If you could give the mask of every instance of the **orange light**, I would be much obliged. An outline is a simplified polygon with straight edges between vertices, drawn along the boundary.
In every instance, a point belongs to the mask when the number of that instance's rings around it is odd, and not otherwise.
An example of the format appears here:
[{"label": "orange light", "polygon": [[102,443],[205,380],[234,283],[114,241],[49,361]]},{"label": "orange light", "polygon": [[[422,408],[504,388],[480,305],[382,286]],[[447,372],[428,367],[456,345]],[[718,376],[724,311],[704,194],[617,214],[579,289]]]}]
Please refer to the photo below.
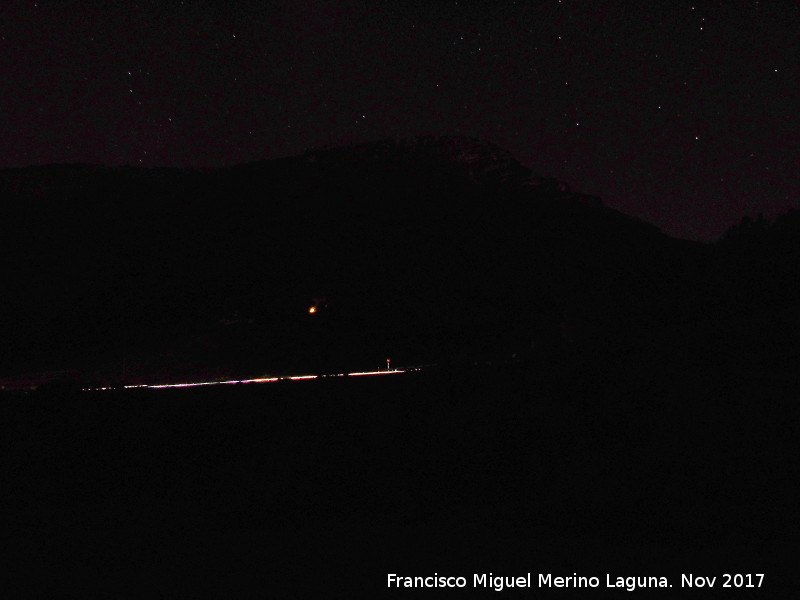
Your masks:
[{"label": "orange light", "polygon": [[315,306],[311,306],[308,311],[311,314],[315,313],[317,309]]}]

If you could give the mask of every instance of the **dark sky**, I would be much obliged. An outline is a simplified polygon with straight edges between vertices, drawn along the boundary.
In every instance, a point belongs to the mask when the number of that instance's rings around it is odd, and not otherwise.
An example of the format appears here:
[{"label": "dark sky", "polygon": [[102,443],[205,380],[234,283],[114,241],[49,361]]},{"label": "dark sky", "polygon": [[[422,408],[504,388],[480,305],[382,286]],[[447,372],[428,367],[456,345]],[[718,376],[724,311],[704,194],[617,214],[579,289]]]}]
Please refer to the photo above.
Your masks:
[{"label": "dark sky", "polygon": [[714,239],[745,213],[773,214],[800,205],[798,116],[800,5],[792,1],[758,2],[492,1],[372,0],[352,3],[334,0],[117,2],[109,0],[0,1],[0,167],[70,161],[151,166],[222,165],[300,153],[307,148],[404,135],[457,133],[485,138],[510,150],[537,174],[563,179],[579,191],[599,195],[610,206],[653,222],[669,234],[696,239]]}]

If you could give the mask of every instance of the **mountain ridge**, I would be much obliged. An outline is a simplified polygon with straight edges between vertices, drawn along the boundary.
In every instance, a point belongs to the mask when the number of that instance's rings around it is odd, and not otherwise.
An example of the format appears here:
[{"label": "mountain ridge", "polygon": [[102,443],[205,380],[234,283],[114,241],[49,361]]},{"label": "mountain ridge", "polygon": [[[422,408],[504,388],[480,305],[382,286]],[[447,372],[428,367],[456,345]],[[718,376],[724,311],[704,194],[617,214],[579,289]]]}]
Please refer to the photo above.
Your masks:
[{"label": "mountain ridge", "polygon": [[[671,238],[654,226],[605,206],[598,198],[577,193],[555,179],[534,176],[501,148],[472,139],[446,136],[383,141],[343,148],[314,150],[292,157],[213,169],[59,166],[0,172],[4,217],[1,225],[8,294],[0,331],[9,342],[3,356],[7,371],[57,371],[72,365],[91,371],[107,371],[120,362],[159,365],[126,370],[129,378],[149,379],[160,373],[267,370],[274,373],[380,364],[391,354],[396,364],[562,353],[614,357],[653,352],[668,355],[682,337],[699,349],[705,324],[722,288],[711,269],[719,254],[712,246]],[[329,309],[309,320],[309,301],[328,297]]]}]

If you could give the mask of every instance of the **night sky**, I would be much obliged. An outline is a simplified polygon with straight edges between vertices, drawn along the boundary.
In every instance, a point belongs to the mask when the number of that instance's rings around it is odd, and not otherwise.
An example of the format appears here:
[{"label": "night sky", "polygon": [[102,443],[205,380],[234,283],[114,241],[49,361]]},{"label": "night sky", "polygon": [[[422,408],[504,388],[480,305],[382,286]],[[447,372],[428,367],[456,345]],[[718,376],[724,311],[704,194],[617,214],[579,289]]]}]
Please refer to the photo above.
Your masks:
[{"label": "night sky", "polygon": [[308,148],[419,134],[461,134],[483,138],[506,148],[537,174],[565,180],[575,190],[601,196],[607,205],[648,220],[670,234],[693,239],[713,240],[746,213],[774,214],[800,205],[798,116],[800,7],[797,2],[626,2],[554,0],[544,2],[390,1],[254,1],[116,2],[95,0],[21,1],[0,2],[0,167],[69,162],[147,166],[224,165],[301,153]]}]

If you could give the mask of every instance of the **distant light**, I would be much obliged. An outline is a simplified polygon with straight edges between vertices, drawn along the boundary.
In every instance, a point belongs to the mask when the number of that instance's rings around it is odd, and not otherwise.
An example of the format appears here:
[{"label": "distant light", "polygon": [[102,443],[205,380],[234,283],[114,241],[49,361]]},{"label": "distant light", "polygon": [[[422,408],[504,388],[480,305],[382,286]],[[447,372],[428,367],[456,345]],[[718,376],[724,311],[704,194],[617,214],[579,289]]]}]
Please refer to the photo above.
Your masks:
[{"label": "distant light", "polygon": [[314,306],[311,306],[308,310],[309,313],[312,314],[316,312],[317,310],[318,309]]}]

